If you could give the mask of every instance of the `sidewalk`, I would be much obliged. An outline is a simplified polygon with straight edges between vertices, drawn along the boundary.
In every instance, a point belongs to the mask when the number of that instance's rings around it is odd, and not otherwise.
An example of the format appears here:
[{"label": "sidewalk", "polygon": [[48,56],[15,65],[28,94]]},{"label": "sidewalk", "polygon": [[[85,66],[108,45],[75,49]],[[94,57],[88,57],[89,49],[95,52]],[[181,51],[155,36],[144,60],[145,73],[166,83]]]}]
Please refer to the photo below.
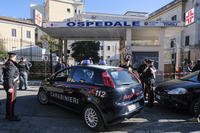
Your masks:
[{"label": "sidewalk", "polygon": [[[38,80],[31,80],[33,81],[28,81],[28,85],[31,86],[40,86],[40,85],[42,81]],[[0,82],[0,89],[3,88],[3,82]]]}]

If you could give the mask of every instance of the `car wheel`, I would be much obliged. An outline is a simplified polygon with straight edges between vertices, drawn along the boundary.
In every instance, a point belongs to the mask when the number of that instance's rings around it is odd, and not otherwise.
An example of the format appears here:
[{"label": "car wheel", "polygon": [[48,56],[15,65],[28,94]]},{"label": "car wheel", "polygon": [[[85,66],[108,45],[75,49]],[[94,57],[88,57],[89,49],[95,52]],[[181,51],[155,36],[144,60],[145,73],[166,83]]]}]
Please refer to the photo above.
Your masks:
[{"label": "car wheel", "polygon": [[102,117],[100,113],[96,107],[90,104],[86,106],[83,111],[83,116],[84,122],[87,126],[88,127],[93,130],[98,131],[103,131],[104,129],[104,123]]},{"label": "car wheel", "polygon": [[200,112],[200,99],[197,99],[193,100],[193,101],[190,107],[190,113],[195,116],[198,116]]},{"label": "car wheel", "polygon": [[44,90],[40,90],[42,91],[39,91],[38,95],[38,99],[41,104],[44,104],[42,105],[48,104],[48,98],[47,94]]}]

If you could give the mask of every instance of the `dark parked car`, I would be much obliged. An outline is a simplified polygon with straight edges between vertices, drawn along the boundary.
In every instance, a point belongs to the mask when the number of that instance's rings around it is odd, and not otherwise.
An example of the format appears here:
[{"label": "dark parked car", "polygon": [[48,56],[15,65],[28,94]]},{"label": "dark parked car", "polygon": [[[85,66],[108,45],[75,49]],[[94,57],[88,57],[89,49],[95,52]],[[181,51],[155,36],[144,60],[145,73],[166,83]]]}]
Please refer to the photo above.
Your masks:
[{"label": "dark parked car", "polygon": [[189,112],[194,115],[198,115],[198,114],[200,110],[200,79],[199,71],[194,72],[180,79],[173,80],[162,83],[157,86],[155,90],[155,98],[159,103],[164,105],[173,107],[177,109],[188,109]]},{"label": "dark parked car", "polygon": [[116,123],[121,121],[125,118],[129,118],[138,113],[142,109],[144,104],[142,87],[138,80],[130,73],[125,69],[117,67],[106,66],[90,65],[83,65],[81,66],[73,66],[60,71],[53,75],[47,80],[43,82],[39,90],[38,95],[38,99],[40,103],[45,104],[50,103],[48,102],[54,103],[66,108],[82,114],[83,119],[86,125],[90,128],[99,131],[108,125]]}]

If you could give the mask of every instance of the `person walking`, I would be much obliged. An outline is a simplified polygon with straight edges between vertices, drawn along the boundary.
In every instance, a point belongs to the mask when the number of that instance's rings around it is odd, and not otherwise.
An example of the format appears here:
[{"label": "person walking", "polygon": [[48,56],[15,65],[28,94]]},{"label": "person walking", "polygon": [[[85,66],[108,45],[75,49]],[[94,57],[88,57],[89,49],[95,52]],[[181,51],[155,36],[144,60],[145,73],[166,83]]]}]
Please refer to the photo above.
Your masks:
[{"label": "person walking", "polygon": [[143,88],[144,96],[145,101],[146,99],[146,93],[147,93],[145,85],[145,70],[147,67],[147,63],[148,59],[145,59],[143,63],[144,64],[142,64],[138,67],[137,71],[139,75],[140,80]]},{"label": "person walking", "polygon": [[18,66],[20,74],[20,79],[19,77],[20,81],[19,86],[19,90],[23,90],[22,89],[24,85],[24,90],[27,90],[28,84],[28,75],[30,68],[32,65],[32,64],[27,62],[26,59],[27,58],[21,57],[20,62],[19,61]]},{"label": "person walking", "polygon": [[144,80],[146,89],[148,96],[148,105],[149,107],[153,107],[154,97],[153,87],[154,87],[156,76],[155,77],[156,68],[154,66],[154,61],[152,60],[148,60],[147,63],[147,68],[143,71],[145,71],[145,82]]},{"label": "person walking", "polygon": [[5,119],[9,120],[10,121],[20,121],[20,118],[17,116],[16,116],[14,112],[16,100],[16,93],[19,76],[19,72],[16,61],[16,54],[14,53],[8,53],[9,58],[6,62],[3,68],[3,81],[4,79],[3,85],[7,95],[6,102],[6,114]]}]

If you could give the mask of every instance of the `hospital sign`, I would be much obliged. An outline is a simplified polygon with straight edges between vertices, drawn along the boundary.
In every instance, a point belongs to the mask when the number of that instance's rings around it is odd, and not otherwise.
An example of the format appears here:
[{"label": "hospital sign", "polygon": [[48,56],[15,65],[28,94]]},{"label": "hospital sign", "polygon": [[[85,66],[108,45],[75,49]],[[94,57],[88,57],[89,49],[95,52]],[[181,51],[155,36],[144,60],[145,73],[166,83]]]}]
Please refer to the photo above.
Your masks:
[{"label": "hospital sign", "polygon": [[177,21],[69,21],[65,22],[52,22],[44,23],[43,27],[45,28],[50,27],[54,28],[58,27],[62,27],[81,28],[118,28],[123,27],[121,28],[128,27],[169,27],[167,26],[174,27],[181,26],[179,22]]}]

